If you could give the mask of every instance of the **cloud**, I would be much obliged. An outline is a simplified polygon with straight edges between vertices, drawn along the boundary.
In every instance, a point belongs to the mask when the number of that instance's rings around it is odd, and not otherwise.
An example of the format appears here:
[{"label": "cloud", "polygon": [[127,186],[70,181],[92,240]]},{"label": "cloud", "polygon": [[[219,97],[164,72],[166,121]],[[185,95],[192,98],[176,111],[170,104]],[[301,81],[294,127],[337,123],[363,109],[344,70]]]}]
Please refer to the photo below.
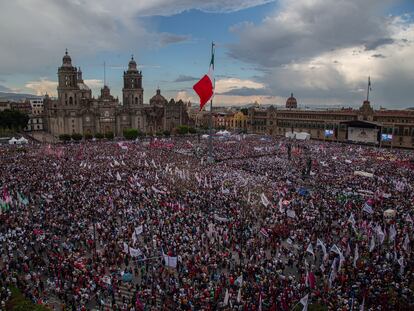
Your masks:
[{"label": "cloud", "polygon": [[365,43],[365,49],[368,50],[375,50],[379,47],[385,45],[393,44],[395,41],[394,39],[390,38],[380,38],[373,41]]},{"label": "cloud", "polygon": [[197,102],[197,100],[195,96],[191,95],[186,91],[178,91],[175,97],[175,99],[176,101],[181,100],[184,102],[189,102],[189,101],[193,103]]},{"label": "cloud", "polygon": [[261,24],[257,26],[251,23],[242,25],[232,30],[240,37],[240,43],[230,46],[230,55],[244,61],[257,63],[267,66],[276,66],[313,57],[329,50],[364,44],[372,48],[388,42],[389,32],[383,25],[388,21],[384,18],[378,18],[377,13],[382,12],[384,5],[377,2],[391,3],[391,0],[387,1],[368,0],[364,1],[356,0],[339,1],[335,0],[281,0],[281,8],[272,15],[265,18]]},{"label": "cloud", "polygon": [[0,92],[11,92],[13,91],[9,88],[2,85],[0,85]]},{"label": "cloud", "polygon": [[180,75],[172,82],[178,82],[176,83],[183,82],[188,82],[195,81],[199,79],[199,76],[198,78],[196,77],[185,75]]},{"label": "cloud", "polygon": [[25,84],[25,87],[35,92],[35,95],[41,96],[46,94],[46,93],[52,96],[57,96],[57,87],[58,83],[56,81],[52,81],[45,78],[41,78],[40,80],[36,81],[30,81]]},{"label": "cloud", "polygon": [[11,73],[25,73],[48,74],[56,68],[49,61],[57,55],[62,55],[65,48],[78,57],[88,56],[93,57],[100,52],[110,52],[130,50],[138,50],[142,48],[158,48],[168,44],[183,42],[191,38],[186,34],[178,34],[160,33],[147,29],[141,17],[155,15],[170,15],[192,9],[197,9],[210,12],[224,12],[235,11],[269,2],[269,0],[213,0],[209,1],[199,0],[124,0],[120,1],[106,0],[35,0],[25,1],[18,0],[14,1],[2,1],[0,13],[0,19],[5,27],[0,27],[0,66],[2,74]]},{"label": "cloud", "polygon": [[221,93],[217,94],[219,95],[238,96],[261,96],[268,95],[270,94],[268,90],[263,88],[259,88],[240,87],[242,88],[237,88]]},{"label": "cloud", "polygon": [[382,54],[374,54],[372,55],[371,56],[371,57],[376,58],[385,58],[387,57]]},{"label": "cloud", "polygon": [[220,79],[216,80],[215,86],[215,90],[216,94],[221,94],[232,91],[236,89],[244,88],[257,89],[262,89],[265,87],[264,84],[251,80],[247,79],[231,78],[223,78],[225,79]]},{"label": "cloud", "polygon": [[163,33],[159,34],[159,46],[161,46],[161,47],[166,45],[178,43],[190,40],[191,36],[185,35],[179,35],[167,33]]},{"label": "cloud", "polygon": [[103,86],[103,81],[98,79],[84,79],[84,83],[91,88],[102,88]]},{"label": "cloud", "polygon": [[229,55],[237,60],[254,64],[262,74],[255,80],[263,84],[275,96],[288,96],[293,90],[299,101],[305,104],[336,104],[359,106],[364,98],[368,74],[375,81],[376,87],[372,95],[372,102],[378,105],[393,107],[403,107],[412,106],[412,93],[409,84],[414,78],[413,64],[414,54],[414,24],[410,16],[389,16],[386,12],[394,2],[390,0],[368,0],[364,1],[354,0],[339,1],[333,0],[281,0],[279,9],[268,16],[259,24],[245,23],[230,29],[238,36],[239,42],[229,46]]}]

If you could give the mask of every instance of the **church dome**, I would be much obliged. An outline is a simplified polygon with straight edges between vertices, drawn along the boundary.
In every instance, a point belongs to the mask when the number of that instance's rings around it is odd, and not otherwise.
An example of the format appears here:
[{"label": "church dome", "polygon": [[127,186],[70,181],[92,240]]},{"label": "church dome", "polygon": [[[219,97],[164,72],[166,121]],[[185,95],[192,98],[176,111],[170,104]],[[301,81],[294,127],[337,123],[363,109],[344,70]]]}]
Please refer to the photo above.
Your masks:
[{"label": "church dome", "polygon": [[165,97],[162,96],[161,93],[160,89],[157,89],[156,94],[150,100],[150,104],[153,105],[164,105],[168,103],[168,102]]},{"label": "church dome", "polygon": [[291,97],[288,98],[286,102],[286,108],[290,109],[293,108],[297,108],[297,101],[295,97],[293,97],[293,93],[292,92]]},{"label": "church dome", "polygon": [[68,67],[72,67],[71,60],[71,58],[68,53],[67,49],[66,48],[65,55],[64,55],[62,60],[63,66]]},{"label": "church dome", "polygon": [[137,70],[137,65],[136,61],[135,61],[133,56],[131,56],[131,59],[128,65],[128,70],[135,70],[133,71]]}]

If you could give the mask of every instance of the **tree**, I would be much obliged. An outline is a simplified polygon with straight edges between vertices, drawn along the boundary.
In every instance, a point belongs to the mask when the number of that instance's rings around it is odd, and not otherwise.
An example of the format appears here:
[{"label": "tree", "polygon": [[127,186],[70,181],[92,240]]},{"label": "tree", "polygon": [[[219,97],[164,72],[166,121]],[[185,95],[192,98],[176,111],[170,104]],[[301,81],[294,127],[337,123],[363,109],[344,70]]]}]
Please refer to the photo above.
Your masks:
[{"label": "tree", "polygon": [[105,138],[110,139],[108,140],[112,140],[114,137],[114,133],[110,131],[109,131],[105,133]]},{"label": "tree", "polygon": [[189,133],[192,134],[196,134],[197,132],[197,130],[193,127],[189,127]]},{"label": "tree", "polygon": [[96,133],[95,136],[96,139],[103,139],[105,137],[104,134],[100,133]]},{"label": "tree", "polygon": [[30,118],[29,117],[28,115],[17,110],[13,110],[7,109],[1,112],[0,113],[0,128],[5,128],[17,130],[20,130],[26,127]]},{"label": "tree", "polygon": [[87,134],[84,134],[84,138],[87,140],[91,140],[93,137],[93,135],[89,133],[85,133]]},{"label": "tree", "polygon": [[82,134],[78,133],[73,133],[71,136],[73,140],[78,141],[80,141],[82,138],[83,137]]},{"label": "tree", "polygon": [[164,130],[163,133],[164,136],[169,137],[171,135],[170,131],[166,130]]},{"label": "tree", "polygon": [[136,129],[131,128],[129,129],[124,129],[123,131],[123,135],[125,139],[132,140],[136,140],[139,135],[139,131]]},{"label": "tree", "polygon": [[63,141],[64,142],[70,141],[71,140],[71,136],[68,134],[62,134],[60,135],[59,136],[59,140]]},{"label": "tree", "polygon": [[187,134],[189,131],[189,130],[188,126],[184,125],[181,125],[177,127],[177,133],[183,135]]}]

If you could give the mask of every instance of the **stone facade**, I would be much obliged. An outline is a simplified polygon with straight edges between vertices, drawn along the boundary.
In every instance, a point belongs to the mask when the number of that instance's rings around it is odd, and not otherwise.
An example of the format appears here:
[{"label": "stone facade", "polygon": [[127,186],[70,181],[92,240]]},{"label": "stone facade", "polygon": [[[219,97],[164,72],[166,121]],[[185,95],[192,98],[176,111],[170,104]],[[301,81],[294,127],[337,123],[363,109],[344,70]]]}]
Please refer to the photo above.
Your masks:
[{"label": "stone facade", "polygon": [[81,69],[73,66],[71,58],[66,51],[62,61],[62,65],[58,70],[58,99],[52,99],[46,95],[44,99],[44,112],[45,118],[44,129],[56,137],[62,134],[78,133],[83,134],[91,134],[112,132],[117,136],[121,136],[124,129],[135,128],[145,133],[154,133],[166,130],[170,131],[180,125],[189,125],[189,120],[187,112],[187,106],[181,101],[176,102],[172,99],[169,103],[161,94],[161,90],[157,90],[157,94],[151,99],[149,105],[143,103],[142,72],[137,69],[137,65],[132,56],[128,66],[128,70],[123,73],[123,104],[111,95],[109,87],[104,85],[98,98],[94,98],[90,89],[83,81]]},{"label": "stone facade", "polygon": [[[285,132],[306,132],[310,134],[312,139],[336,141],[348,141],[348,126],[352,123],[361,122],[359,123],[373,124],[378,128],[380,134],[392,134],[392,140],[380,142],[382,146],[410,148],[414,148],[414,110],[390,110],[384,109],[374,110],[369,101],[364,101],[362,106],[358,109],[347,108],[337,109],[316,109],[312,110],[287,108],[283,109],[276,108],[272,106],[267,108],[253,107],[248,110],[247,123],[247,129],[249,133],[264,134],[276,136],[285,136]],[[334,134],[330,137],[326,137],[325,130],[332,130]]]}]

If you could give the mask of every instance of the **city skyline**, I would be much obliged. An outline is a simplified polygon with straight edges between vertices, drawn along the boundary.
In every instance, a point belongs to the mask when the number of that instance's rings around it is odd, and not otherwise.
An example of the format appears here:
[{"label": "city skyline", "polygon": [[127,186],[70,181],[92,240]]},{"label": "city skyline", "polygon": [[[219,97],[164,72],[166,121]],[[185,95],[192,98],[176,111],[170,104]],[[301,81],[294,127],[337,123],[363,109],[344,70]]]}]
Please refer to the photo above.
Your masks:
[{"label": "city skyline", "polygon": [[337,1],[308,0],[280,1],[255,0],[211,1],[205,3],[201,1],[123,1],[115,7],[110,1],[65,1],[57,3],[46,0],[38,0],[23,4],[19,2],[4,4],[0,16],[9,27],[3,27],[0,33],[0,91],[56,95],[57,78],[56,70],[67,47],[74,64],[82,68],[84,79],[96,97],[103,84],[104,66],[106,62],[106,80],[112,94],[121,98],[122,74],[133,54],[143,75],[144,102],[148,102],[159,86],[166,97],[197,102],[197,97],[191,87],[208,69],[211,40],[216,42],[216,91],[215,104],[220,105],[245,105],[257,101],[262,104],[283,105],[292,91],[301,106],[323,105],[359,107],[365,96],[367,77],[371,76],[373,87],[371,99],[375,107],[398,108],[414,107],[411,82],[414,77],[414,4],[410,1],[368,0],[361,3],[355,0]]}]

